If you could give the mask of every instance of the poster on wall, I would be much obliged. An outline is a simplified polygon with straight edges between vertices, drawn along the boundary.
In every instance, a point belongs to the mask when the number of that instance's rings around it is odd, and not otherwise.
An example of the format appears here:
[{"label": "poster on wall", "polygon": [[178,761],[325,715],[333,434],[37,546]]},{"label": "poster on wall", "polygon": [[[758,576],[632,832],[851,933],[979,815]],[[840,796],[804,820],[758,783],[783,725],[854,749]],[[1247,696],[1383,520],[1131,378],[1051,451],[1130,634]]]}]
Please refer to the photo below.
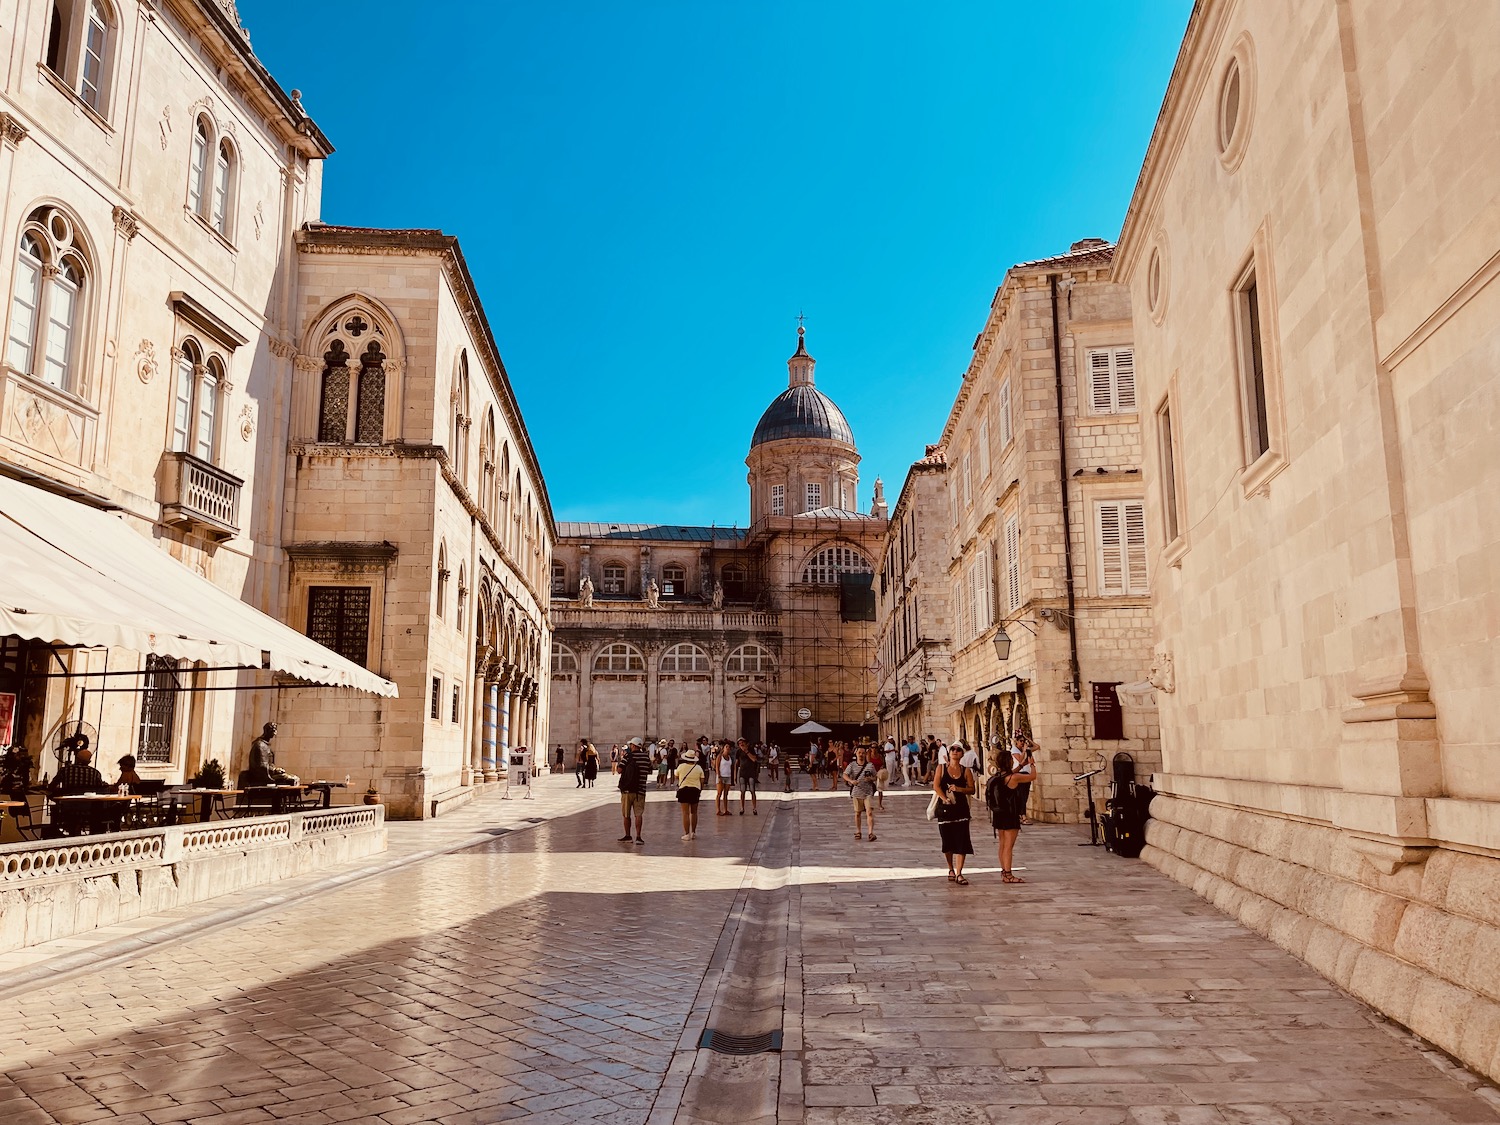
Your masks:
[{"label": "poster on wall", "polygon": [[10,746],[13,736],[16,696],[9,693],[0,693],[0,746]]}]

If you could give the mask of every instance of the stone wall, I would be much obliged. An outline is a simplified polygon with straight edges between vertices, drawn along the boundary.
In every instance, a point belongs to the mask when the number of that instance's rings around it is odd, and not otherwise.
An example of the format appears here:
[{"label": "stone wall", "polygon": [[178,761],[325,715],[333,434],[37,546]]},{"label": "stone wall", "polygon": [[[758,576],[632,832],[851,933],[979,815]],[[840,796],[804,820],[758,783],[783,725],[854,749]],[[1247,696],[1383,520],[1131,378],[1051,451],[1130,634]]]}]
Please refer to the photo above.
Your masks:
[{"label": "stone wall", "polygon": [[371,806],[309,812],[0,847],[0,951],[21,948],[158,913],[250,887],[312,872],[385,850],[384,809]]}]

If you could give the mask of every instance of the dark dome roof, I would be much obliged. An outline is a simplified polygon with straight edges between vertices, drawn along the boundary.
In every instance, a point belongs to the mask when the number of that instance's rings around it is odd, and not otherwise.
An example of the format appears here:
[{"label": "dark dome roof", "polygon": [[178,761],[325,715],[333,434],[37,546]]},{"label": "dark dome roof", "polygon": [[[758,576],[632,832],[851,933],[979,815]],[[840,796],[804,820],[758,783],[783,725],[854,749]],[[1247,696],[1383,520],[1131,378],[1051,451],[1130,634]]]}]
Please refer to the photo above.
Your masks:
[{"label": "dark dome roof", "polygon": [[829,439],[853,445],[854,439],[851,428],[839,408],[825,395],[809,383],[790,387],[771,402],[757,424],[751,442],[752,448],[767,442],[788,439]]}]

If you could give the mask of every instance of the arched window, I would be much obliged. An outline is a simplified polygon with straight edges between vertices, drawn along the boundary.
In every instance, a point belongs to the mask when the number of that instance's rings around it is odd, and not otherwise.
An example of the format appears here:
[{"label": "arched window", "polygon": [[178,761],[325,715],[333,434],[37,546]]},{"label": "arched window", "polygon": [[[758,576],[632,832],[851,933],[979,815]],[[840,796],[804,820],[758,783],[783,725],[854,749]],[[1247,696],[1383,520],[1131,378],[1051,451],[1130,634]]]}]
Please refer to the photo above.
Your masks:
[{"label": "arched window", "polygon": [[725,565],[721,570],[721,581],[726,599],[731,600],[743,600],[748,597],[748,569],[741,563],[731,563]]},{"label": "arched window", "polygon": [[595,657],[593,668],[594,674],[624,674],[643,673],[645,669],[644,661],[640,651],[630,644],[623,642],[617,642],[605,646]]},{"label": "arched window", "polygon": [[[380,444],[384,439],[384,426],[387,353],[384,329],[372,324],[373,318],[360,311],[350,311],[342,315],[327,331],[319,414],[318,441],[325,443]],[[357,364],[351,348],[360,349]]]},{"label": "arched window", "polygon": [[835,544],[822,549],[810,558],[804,568],[802,580],[805,584],[820,585],[838,585],[841,575],[848,573],[873,573],[873,566],[856,550],[850,546]]},{"label": "arched window", "polygon": [[491,407],[487,412],[482,438],[481,465],[482,478],[480,483],[481,507],[493,528],[496,524],[497,512],[497,491],[495,457],[496,433],[495,429],[494,412]]},{"label": "arched window", "polygon": [[[454,464],[456,474],[462,483],[467,484],[469,409],[469,380],[467,354],[465,350],[460,350],[458,368],[451,400],[449,451]],[[493,444],[482,441],[482,453]],[[479,503],[484,506],[483,495]]]},{"label": "arched window", "polygon": [[214,170],[209,220],[214,229],[226,238],[230,236],[230,225],[232,209],[231,188],[235,163],[234,149],[227,139],[221,139],[218,146]]},{"label": "arched window", "polygon": [[188,206],[196,214],[201,214],[208,186],[208,171],[211,127],[206,117],[199,117],[195,123],[191,146],[188,191]]},{"label": "arched window", "polygon": [[666,651],[660,660],[660,671],[665,674],[696,674],[707,675],[711,673],[711,664],[707,652],[697,645],[690,642],[684,642],[673,646]]},{"label": "arched window", "polygon": [[468,591],[466,580],[466,567],[461,563],[458,575],[458,581],[455,620],[455,627],[462,633],[465,627],[465,614]]},{"label": "arched window", "polygon": [[449,575],[445,544],[440,544],[437,562],[436,585],[436,615],[440,618],[445,617],[447,586]]},{"label": "arched window", "polygon": [[194,432],[192,450],[196,456],[205,461],[214,462],[217,445],[217,421],[220,393],[225,381],[223,363],[217,356],[211,356],[208,361],[198,382]]},{"label": "arched window", "polygon": [[101,115],[107,111],[110,72],[113,62],[116,23],[113,10],[104,0],[53,0],[44,58],[45,65],[60,79],[92,110]]},{"label": "arched window", "polygon": [[11,367],[57,388],[77,395],[81,386],[78,361],[81,350],[81,328],[89,273],[81,237],[68,216],[56,208],[42,207],[33,212],[22,230],[14,278],[6,359]]},{"label": "arched window", "polygon": [[578,664],[576,656],[573,651],[564,645],[554,642],[551,654],[551,673],[554,678],[570,678],[578,672]]},{"label": "arched window", "polygon": [[731,652],[726,660],[725,669],[726,674],[735,675],[774,675],[776,671],[776,661],[774,655],[761,645],[751,642],[742,645]]},{"label": "arched window", "polygon": [[666,597],[682,597],[686,592],[686,572],[684,567],[676,564],[668,564],[662,567],[661,596]]}]

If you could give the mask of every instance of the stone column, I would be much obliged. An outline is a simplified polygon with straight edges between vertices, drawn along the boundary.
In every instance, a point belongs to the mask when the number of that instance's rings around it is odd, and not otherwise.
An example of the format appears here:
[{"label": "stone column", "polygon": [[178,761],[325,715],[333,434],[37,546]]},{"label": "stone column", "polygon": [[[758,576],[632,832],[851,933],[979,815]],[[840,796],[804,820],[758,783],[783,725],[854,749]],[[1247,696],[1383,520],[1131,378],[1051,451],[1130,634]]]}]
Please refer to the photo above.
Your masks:
[{"label": "stone column", "polygon": [[500,690],[499,711],[499,735],[497,749],[498,768],[502,773],[508,768],[513,716],[513,685],[511,679],[507,678],[503,682]]},{"label": "stone column", "polygon": [[476,652],[475,668],[469,689],[471,718],[469,743],[461,776],[461,785],[472,785],[476,777],[482,777],[483,762],[485,701],[485,679],[491,651],[487,646],[482,646]]},{"label": "stone column", "polygon": [[722,641],[714,641],[709,646],[712,671],[711,714],[711,728],[707,733],[712,737],[723,735],[727,736],[730,732],[723,725],[725,720],[727,688],[725,670],[725,662],[728,652],[728,645]]},{"label": "stone column", "polygon": [[579,725],[577,737],[593,741],[592,726],[592,651],[579,651],[578,689],[579,693],[578,721]]},{"label": "stone column", "polygon": [[662,646],[656,642],[647,642],[643,647],[646,663],[645,689],[646,693],[644,712],[645,716],[643,736],[649,739],[658,733],[656,729],[659,716],[660,675],[659,668],[659,655]]},{"label": "stone column", "polygon": [[493,678],[487,678],[484,683],[485,694],[483,754],[483,781],[494,781],[497,776],[496,761],[499,715],[499,682]]}]

